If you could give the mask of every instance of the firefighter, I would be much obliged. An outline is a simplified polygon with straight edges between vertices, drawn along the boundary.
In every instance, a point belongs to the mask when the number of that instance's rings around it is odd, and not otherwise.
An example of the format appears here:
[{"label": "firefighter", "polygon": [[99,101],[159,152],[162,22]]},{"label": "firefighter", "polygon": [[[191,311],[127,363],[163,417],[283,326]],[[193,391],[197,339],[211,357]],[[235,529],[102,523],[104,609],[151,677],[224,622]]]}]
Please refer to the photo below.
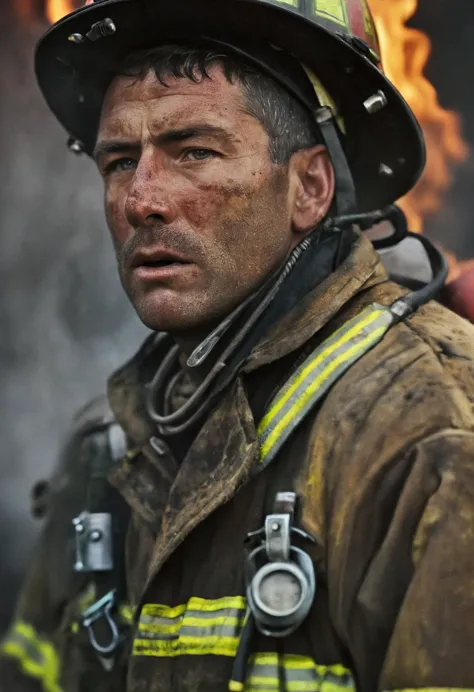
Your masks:
[{"label": "firefighter", "polygon": [[390,280],[374,247],[362,231],[383,220],[392,221],[395,241],[407,235],[403,220],[392,204],[416,183],[424,164],[423,140],[413,114],[382,72],[374,26],[364,0],[239,0],[159,3],[148,0],[103,0],[73,13],[51,28],[37,46],[36,75],[49,106],[70,135],[70,148],[93,157],[104,180],[106,216],[114,244],[121,281],[137,313],[152,332],[138,354],[108,379],[108,413],[86,418],[51,489],[47,522],[40,548],[3,647],[2,681],[9,691],[215,692],[469,689],[474,687],[474,478],[474,327],[434,301],[447,275],[443,257],[424,239],[433,274],[427,284],[408,289]]}]

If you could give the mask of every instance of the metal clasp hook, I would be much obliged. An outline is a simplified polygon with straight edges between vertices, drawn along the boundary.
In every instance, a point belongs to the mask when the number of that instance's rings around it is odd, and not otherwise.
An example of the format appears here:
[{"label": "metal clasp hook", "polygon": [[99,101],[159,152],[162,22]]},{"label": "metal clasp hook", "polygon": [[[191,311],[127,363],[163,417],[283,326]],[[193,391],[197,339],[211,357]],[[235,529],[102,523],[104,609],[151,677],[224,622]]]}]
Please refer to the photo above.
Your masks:
[{"label": "metal clasp hook", "polygon": [[[111,655],[117,648],[120,642],[120,632],[111,612],[116,603],[116,589],[109,592],[103,597],[89,607],[82,615],[82,625],[87,629],[90,642],[95,651],[99,654],[104,655]],[[101,619],[105,619],[110,629],[111,636],[110,643],[104,646],[100,645],[97,640],[94,632],[93,625]]]}]

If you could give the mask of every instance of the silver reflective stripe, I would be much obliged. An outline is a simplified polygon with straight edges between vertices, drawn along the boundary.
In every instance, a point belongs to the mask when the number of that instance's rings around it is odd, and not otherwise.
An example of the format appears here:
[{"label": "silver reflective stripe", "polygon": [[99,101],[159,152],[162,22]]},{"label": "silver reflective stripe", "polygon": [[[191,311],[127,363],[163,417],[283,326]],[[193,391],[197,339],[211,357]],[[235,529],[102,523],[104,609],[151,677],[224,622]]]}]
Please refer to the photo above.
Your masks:
[{"label": "silver reflective stripe", "polygon": [[211,654],[229,656],[235,655],[246,614],[246,603],[244,597],[238,596],[211,600],[192,597],[188,603],[173,607],[156,604],[148,604],[143,607],[139,620],[138,628],[133,648],[134,656],[171,656],[197,654]]},{"label": "silver reflective stripe", "polygon": [[162,618],[157,621],[152,621],[147,617],[148,622],[140,621],[138,632],[142,637],[152,639],[173,639],[186,636],[202,637],[219,636],[236,636],[240,633],[245,613],[229,609],[228,611],[225,610],[217,611],[215,617],[188,616],[177,618],[167,622]]},{"label": "silver reflective stripe", "polygon": [[22,652],[23,656],[31,663],[40,667],[44,666],[45,660],[43,654],[36,643],[21,633],[13,630],[14,631],[10,631],[2,648],[11,650],[16,648],[17,650]]}]

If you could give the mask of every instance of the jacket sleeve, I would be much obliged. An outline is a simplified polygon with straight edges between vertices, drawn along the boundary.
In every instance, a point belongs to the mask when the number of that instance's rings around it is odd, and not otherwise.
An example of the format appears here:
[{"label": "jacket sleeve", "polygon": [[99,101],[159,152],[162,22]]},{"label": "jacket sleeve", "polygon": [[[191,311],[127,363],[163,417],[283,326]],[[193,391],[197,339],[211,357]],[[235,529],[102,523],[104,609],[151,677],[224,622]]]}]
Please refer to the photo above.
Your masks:
[{"label": "jacket sleeve", "polygon": [[354,523],[348,531],[351,539],[336,559],[342,595],[333,594],[334,613],[352,658],[361,690],[393,691],[474,689],[474,487],[474,433],[448,428],[427,438],[415,445],[371,484],[372,493],[359,498],[359,511],[353,515]]},{"label": "jacket sleeve", "polygon": [[[390,639],[379,683],[379,690],[389,690],[415,688],[474,688],[474,434],[452,430],[432,437],[417,447],[415,462],[433,473],[433,491],[422,508],[421,515],[411,539],[411,568]],[[401,513],[399,521],[403,522],[403,507]]]},{"label": "jacket sleeve", "polygon": [[57,610],[49,586],[46,539],[48,532],[45,528],[34,559],[22,589],[14,618],[0,646],[0,692],[59,692],[59,654],[53,642],[61,620],[61,611]]},{"label": "jacket sleeve", "polygon": [[21,591],[14,618],[6,635],[0,645],[0,692],[63,692],[60,684],[62,651],[69,634],[66,629],[70,627],[71,617],[71,602],[82,590],[81,576],[74,573],[74,535],[72,529],[72,519],[84,509],[88,479],[86,444],[90,432],[95,426],[104,424],[104,417],[98,417],[96,409],[92,413],[89,406],[76,420],[75,425],[64,446],[56,469],[49,483],[49,495],[44,526],[32,562]]}]

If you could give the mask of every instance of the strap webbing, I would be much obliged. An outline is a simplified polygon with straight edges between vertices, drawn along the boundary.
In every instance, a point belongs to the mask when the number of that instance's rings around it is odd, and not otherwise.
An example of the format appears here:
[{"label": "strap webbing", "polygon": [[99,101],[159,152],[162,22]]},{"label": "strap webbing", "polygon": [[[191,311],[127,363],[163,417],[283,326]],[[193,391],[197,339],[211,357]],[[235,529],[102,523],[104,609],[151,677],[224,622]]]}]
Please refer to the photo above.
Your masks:
[{"label": "strap webbing", "polygon": [[397,318],[390,308],[374,303],[346,323],[313,351],[294,373],[272,400],[258,428],[258,434],[260,442],[260,461],[258,472],[270,463],[293,432],[338,379],[357,361],[376,344],[380,341]]},{"label": "strap webbing", "polygon": [[[91,572],[91,580],[95,588],[95,603],[83,613],[83,625],[88,628],[86,621],[89,611],[101,603],[106,596],[112,594],[114,601],[110,614],[104,616],[104,610],[88,631],[101,646],[111,641],[111,627],[109,618],[115,619],[119,608],[126,597],[125,537],[130,517],[130,508],[118,491],[108,481],[108,474],[115,461],[126,453],[126,442],[123,434],[117,438],[113,433],[120,432],[119,425],[113,421],[89,439],[89,474],[87,490],[86,510],[90,513],[105,513],[111,515],[112,526],[113,566],[108,570]],[[110,656],[100,655],[99,658],[107,672],[113,668],[115,649]]]}]

